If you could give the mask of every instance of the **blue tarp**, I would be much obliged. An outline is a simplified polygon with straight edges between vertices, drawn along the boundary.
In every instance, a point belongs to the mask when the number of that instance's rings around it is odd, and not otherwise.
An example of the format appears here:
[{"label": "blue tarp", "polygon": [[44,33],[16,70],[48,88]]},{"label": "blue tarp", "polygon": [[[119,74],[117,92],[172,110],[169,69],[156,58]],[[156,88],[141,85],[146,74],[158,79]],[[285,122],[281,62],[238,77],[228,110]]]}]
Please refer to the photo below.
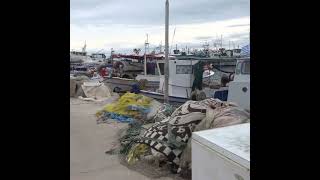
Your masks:
[{"label": "blue tarp", "polygon": [[250,44],[247,45],[243,47],[242,47],[240,55],[243,57],[250,57]]},{"label": "blue tarp", "polygon": [[227,101],[228,95],[228,90],[223,90],[221,91],[216,91],[214,95],[214,98],[218,99],[222,101]]},{"label": "blue tarp", "polygon": [[126,123],[127,122],[131,123],[132,121],[133,123],[134,119],[130,117],[122,115],[121,115],[114,113],[110,112],[106,112],[103,114],[104,118],[108,119],[108,118],[116,120],[120,122]]}]

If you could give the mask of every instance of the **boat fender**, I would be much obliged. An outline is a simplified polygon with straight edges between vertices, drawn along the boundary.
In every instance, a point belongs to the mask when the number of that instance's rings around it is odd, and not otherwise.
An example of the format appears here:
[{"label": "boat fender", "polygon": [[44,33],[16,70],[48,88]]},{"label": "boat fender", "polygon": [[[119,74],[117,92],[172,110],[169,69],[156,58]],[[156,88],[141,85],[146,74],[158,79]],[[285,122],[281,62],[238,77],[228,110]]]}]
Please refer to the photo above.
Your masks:
[{"label": "boat fender", "polygon": [[229,76],[229,81],[233,81],[234,79],[234,73],[230,73]]}]

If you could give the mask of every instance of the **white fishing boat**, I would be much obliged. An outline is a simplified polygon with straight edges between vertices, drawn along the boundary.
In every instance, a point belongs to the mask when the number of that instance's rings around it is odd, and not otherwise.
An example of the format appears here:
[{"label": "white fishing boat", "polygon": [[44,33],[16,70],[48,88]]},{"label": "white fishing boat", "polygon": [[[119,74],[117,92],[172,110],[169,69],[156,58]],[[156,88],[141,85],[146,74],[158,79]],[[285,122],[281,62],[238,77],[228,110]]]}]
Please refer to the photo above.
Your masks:
[{"label": "white fishing boat", "polygon": [[[245,108],[250,108],[250,57],[245,58],[241,58],[237,59],[236,72],[234,76],[234,80],[229,83],[229,86],[223,87],[217,89],[207,88],[209,87],[203,88],[203,92],[206,94],[206,98],[218,98],[222,100],[227,101],[234,102]],[[193,66],[200,61],[198,60],[169,60],[169,86],[168,90],[169,100],[170,103],[183,103],[191,99],[192,86],[194,81]],[[160,74],[160,80],[159,89],[155,92],[151,91],[141,90],[142,94],[153,98],[162,101],[164,97],[164,75]],[[215,73],[208,70],[204,72],[204,77],[208,78],[213,76]]]},{"label": "white fishing boat", "polygon": [[237,65],[235,74],[234,79],[230,84],[229,86],[228,97],[228,101],[231,102],[236,102],[237,104],[245,109],[250,109],[250,57],[245,57],[247,58],[240,58]]},{"label": "white fishing boat", "polygon": [[[199,61],[197,60],[169,60],[169,86],[168,90],[169,102],[172,103],[183,103],[191,98],[191,94],[194,77],[193,74],[193,65],[194,65]],[[151,97],[158,100],[163,100],[164,94],[163,95],[164,89],[164,74],[160,74],[159,88],[157,92],[142,90],[141,89],[141,94]]]},{"label": "white fishing boat", "polygon": [[85,44],[81,51],[76,51],[74,50],[70,51],[70,73],[77,75],[88,75],[88,72],[90,68],[93,68],[98,66],[102,63],[101,62],[95,61],[87,54],[86,49],[86,42]]},{"label": "white fishing boat", "polygon": [[106,58],[105,54],[101,53],[92,53],[90,56],[91,59],[95,62],[101,62],[99,63],[105,62],[107,58]]},{"label": "white fishing boat", "polygon": [[91,57],[87,55],[86,48],[86,43],[85,43],[82,49],[82,51],[76,51],[74,50],[70,51],[70,63],[77,63],[92,62],[92,61]]}]

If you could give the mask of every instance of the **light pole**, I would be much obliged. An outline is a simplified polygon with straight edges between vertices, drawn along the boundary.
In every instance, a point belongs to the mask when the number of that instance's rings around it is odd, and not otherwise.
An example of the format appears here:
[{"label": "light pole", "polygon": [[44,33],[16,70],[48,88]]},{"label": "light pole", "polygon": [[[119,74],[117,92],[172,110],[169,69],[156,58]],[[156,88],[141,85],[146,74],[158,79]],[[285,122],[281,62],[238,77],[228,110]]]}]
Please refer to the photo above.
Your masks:
[{"label": "light pole", "polygon": [[164,71],[165,75],[165,84],[164,101],[165,103],[169,103],[168,89],[169,71],[169,38],[168,40],[169,34],[169,2],[170,1],[166,0],[165,7],[165,67]]}]

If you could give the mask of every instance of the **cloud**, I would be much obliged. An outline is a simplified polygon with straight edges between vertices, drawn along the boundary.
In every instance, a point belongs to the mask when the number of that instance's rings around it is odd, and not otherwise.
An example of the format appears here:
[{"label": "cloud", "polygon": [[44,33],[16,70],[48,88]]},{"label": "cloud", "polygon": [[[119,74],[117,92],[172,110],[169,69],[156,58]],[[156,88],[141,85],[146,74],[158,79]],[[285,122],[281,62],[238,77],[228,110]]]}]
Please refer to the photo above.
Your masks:
[{"label": "cloud", "polygon": [[[71,0],[71,23],[86,25],[85,24],[131,24],[138,25],[136,24],[144,25],[149,24],[157,25],[164,24],[165,2],[164,0],[134,0],[136,1],[128,0]],[[243,16],[249,16],[249,0],[196,0],[198,1],[190,0],[170,0],[170,20],[171,24],[181,24],[198,23],[210,21],[216,21],[226,19],[230,19]]]},{"label": "cloud", "polygon": [[193,39],[200,40],[206,40],[214,38],[211,36],[198,36]]},{"label": "cloud", "polygon": [[238,24],[234,25],[227,26],[229,27],[241,27],[245,26],[247,26],[245,27],[250,26],[250,24]]},{"label": "cloud", "polygon": [[[79,49],[83,46],[85,39],[87,42],[87,49],[93,51],[103,49],[109,51],[112,47],[117,51],[130,51],[136,47],[143,48],[143,44],[146,38],[146,33],[149,33],[149,40],[152,45],[158,46],[160,42],[164,45],[164,24],[165,0],[70,0],[70,48],[75,49]],[[172,41],[174,28],[176,28],[176,32],[173,43],[183,46],[187,45],[200,47],[205,40],[211,41],[222,34],[224,39],[240,43],[249,43],[250,21],[250,0],[170,0],[170,21],[169,44]]]}]

